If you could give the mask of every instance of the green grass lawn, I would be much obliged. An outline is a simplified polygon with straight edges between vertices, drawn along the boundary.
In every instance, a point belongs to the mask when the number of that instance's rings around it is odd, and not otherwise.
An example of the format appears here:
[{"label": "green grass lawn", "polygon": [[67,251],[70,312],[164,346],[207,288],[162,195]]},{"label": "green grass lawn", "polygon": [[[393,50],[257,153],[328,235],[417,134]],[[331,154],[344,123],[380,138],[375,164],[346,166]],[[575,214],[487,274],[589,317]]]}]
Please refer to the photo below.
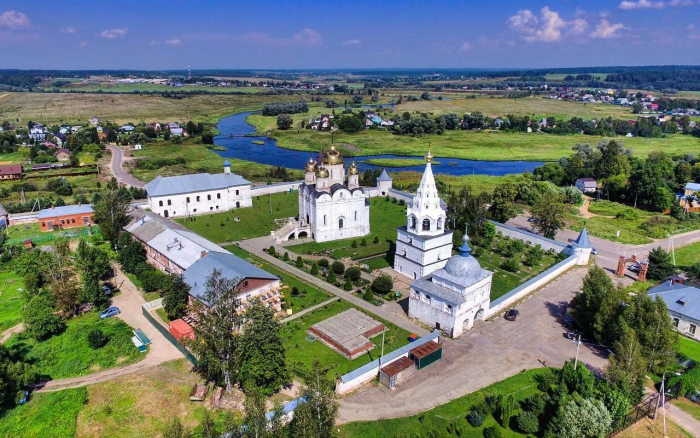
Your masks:
[{"label": "green grass lawn", "polygon": [[[499,267],[499,263],[507,259],[496,252],[484,251],[478,258],[481,267],[494,272],[492,282],[490,297],[492,301],[507,293],[519,285],[529,280],[554,265],[556,261],[554,256],[546,252],[541,263],[532,267],[528,267],[521,262],[517,272],[509,272]],[[491,247],[495,247],[499,241],[500,237],[496,235]],[[522,257],[523,254],[514,256],[517,258]],[[530,246],[526,246],[526,251],[529,247]]]},{"label": "green grass lawn", "polygon": [[[589,212],[602,215],[586,219],[576,215],[570,214],[568,218],[568,227],[578,232],[585,226],[591,235],[613,241],[630,244],[642,244],[651,243],[653,239],[665,238],[671,235],[685,232],[700,228],[700,221],[678,221],[670,216],[638,209],[634,210],[640,215],[635,219],[624,219],[614,217],[620,212],[633,209],[632,207],[618,203],[603,200],[589,203]],[[618,238],[617,230],[621,231]]]},{"label": "green grass lawn", "polygon": [[678,265],[691,265],[700,262],[700,242],[697,242],[675,249],[675,253],[676,261]]},{"label": "green grass lawn", "polygon": [[[363,237],[319,243],[311,242],[290,246],[290,250],[299,254],[324,254],[336,259],[347,257],[357,259],[393,250],[396,237],[396,228],[406,223],[406,206],[392,202],[380,197],[370,199],[370,234]],[[366,240],[367,246],[361,246],[362,239]],[[357,242],[357,248],[352,247],[353,240]],[[379,240],[377,244],[373,243],[376,236]]]},{"label": "green grass lawn", "polygon": [[700,364],[700,343],[694,340],[688,338],[684,336],[679,336],[679,353],[683,356],[688,358],[699,364]]},{"label": "green grass lawn", "polygon": [[1,332],[21,322],[20,312],[24,302],[24,298],[20,289],[24,289],[24,283],[22,277],[12,272],[0,272],[0,332]]},{"label": "green grass lawn", "polygon": [[[294,313],[325,301],[331,297],[327,293],[315,286],[293,275],[283,271],[265,261],[234,245],[231,245],[224,248],[244,259],[260,267],[266,271],[281,278],[282,288],[282,292],[285,298],[286,307],[292,309]],[[292,290],[295,286],[301,293],[295,297],[292,293]]]},{"label": "green grass lawn", "polygon": [[512,395],[516,401],[514,412],[514,417],[520,411],[518,403],[533,394],[540,393],[535,380],[536,376],[549,372],[547,369],[535,369],[522,372],[509,378],[420,414],[401,418],[367,422],[353,422],[340,426],[339,438],[371,437],[376,438],[394,438],[398,436],[423,437],[429,431],[433,431],[433,436],[448,436],[446,428],[451,422],[463,430],[462,437],[483,437],[483,429],[494,425],[499,429],[503,437],[524,437],[528,435],[515,432],[511,429],[503,429],[492,416],[486,418],[483,425],[477,428],[473,427],[466,421],[466,417],[472,406],[484,400],[487,395]]},{"label": "green grass lawn", "polygon": [[361,263],[367,264],[370,269],[374,270],[381,269],[386,267],[393,266],[393,256],[382,256],[366,260]]},{"label": "green grass lawn", "polygon": [[[66,331],[43,341],[37,341],[24,334],[15,335],[5,344],[9,349],[21,356],[26,360],[37,365],[39,373],[51,379],[58,379],[85,375],[116,366],[136,362],[144,358],[145,354],[139,353],[131,342],[132,328],[118,318],[109,318],[105,320],[100,320],[96,311],[68,320]],[[92,349],[87,343],[87,335],[93,328],[100,328],[109,338],[109,342],[103,347],[97,350]]]},{"label": "green grass lawn", "polygon": [[[214,242],[219,243],[269,235],[271,231],[278,229],[274,219],[293,217],[298,216],[298,193],[283,193],[253,197],[253,206],[249,208],[242,208],[220,213],[209,215],[196,216],[189,220],[181,219],[176,220],[198,234]],[[235,222],[234,217],[239,217],[241,221]]]},{"label": "green grass lawn", "polygon": [[0,415],[0,436],[7,437],[56,438],[74,438],[76,434],[77,417],[87,401],[87,391],[85,387],[65,390],[56,392],[32,394],[28,403],[17,407]]},{"label": "green grass lawn", "polygon": [[[309,327],[330,317],[354,307],[354,306],[346,301],[338,299],[338,300],[288,323],[284,324],[282,336],[285,340],[288,362],[294,369],[308,369],[313,362],[318,360],[332,377],[339,377],[357,368],[378,358],[381,351],[381,334],[371,339],[376,348],[353,360],[349,360],[319,341],[309,342],[306,338]],[[383,323],[388,329],[385,333],[385,354],[409,343],[407,338],[410,333],[373,315],[369,315],[374,319]]]}]

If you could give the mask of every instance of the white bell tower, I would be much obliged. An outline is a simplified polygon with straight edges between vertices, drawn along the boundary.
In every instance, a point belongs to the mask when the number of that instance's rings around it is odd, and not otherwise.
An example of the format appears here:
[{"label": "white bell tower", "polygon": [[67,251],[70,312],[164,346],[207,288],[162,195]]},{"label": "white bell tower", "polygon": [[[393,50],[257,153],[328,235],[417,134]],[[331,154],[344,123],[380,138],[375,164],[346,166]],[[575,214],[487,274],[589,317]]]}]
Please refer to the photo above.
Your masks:
[{"label": "white bell tower", "polygon": [[413,279],[420,278],[444,267],[447,261],[452,255],[452,231],[446,230],[446,213],[441,203],[432,171],[432,154],[430,148],[426,157],[426,167],[416,194],[407,208],[407,225],[397,229],[396,250],[394,260],[394,270]]}]

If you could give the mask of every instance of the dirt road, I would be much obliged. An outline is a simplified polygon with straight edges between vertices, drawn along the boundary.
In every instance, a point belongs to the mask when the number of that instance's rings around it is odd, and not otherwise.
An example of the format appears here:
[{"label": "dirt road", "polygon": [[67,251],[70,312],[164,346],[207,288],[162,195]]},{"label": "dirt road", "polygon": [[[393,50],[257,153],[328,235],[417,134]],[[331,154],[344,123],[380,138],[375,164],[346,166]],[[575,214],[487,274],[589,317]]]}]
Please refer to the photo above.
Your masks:
[{"label": "dirt road", "polygon": [[137,179],[127,172],[123,167],[123,150],[117,146],[111,145],[105,146],[110,150],[111,154],[110,169],[113,175],[120,183],[139,188],[145,188],[145,183]]}]

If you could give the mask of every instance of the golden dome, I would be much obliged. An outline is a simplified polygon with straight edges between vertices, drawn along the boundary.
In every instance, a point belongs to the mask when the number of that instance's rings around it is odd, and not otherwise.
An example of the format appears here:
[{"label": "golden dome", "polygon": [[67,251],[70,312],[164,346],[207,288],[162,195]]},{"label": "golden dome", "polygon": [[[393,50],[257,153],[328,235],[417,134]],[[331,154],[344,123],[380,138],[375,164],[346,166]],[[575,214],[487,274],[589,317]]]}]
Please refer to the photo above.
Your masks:
[{"label": "golden dome", "polygon": [[324,167],[318,167],[316,171],[316,177],[319,178],[327,178],[329,177],[329,173],[327,169]]},{"label": "golden dome", "polygon": [[309,158],[309,160],[305,166],[305,170],[308,172],[315,172],[317,169],[316,163],[314,159],[313,161],[313,158]]},{"label": "golden dome", "polygon": [[324,163],[331,165],[339,164],[343,164],[343,158],[340,152],[336,149],[334,145],[332,145],[328,152],[325,155],[324,159]]},{"label": "golden dome", "polygon": [[433,156],[431,152],[431,146],[429,146],[429,149],[427,155],[425,157],[425,161],[426,159],[427,163],[431,163],[432,162]]},{"label": "golden dome", "polygon": [[359,170],[356,165],[354,160],[349,168],[348,173],[350,175],[357,175],[359,174]]}]

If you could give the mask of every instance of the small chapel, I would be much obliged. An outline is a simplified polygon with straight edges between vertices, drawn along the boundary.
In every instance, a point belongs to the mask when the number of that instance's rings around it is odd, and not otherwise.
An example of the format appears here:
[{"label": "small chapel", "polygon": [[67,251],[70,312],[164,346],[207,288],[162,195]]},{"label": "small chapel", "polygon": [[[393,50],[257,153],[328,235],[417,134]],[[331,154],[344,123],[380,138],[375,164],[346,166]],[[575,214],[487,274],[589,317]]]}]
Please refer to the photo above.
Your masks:
[{"label": "small chapel", "polygon": [[310,158],[305,167],[305,182],[299,186],[299,214],[298,218],[301,227],[309,227],[312,238],[317,242],[321,242],[365,236],[370,233],[370,193],[366,192],[359,184],[359,169],[353,161],[346,172],[344,158],[333,144],[327,152],[320,151],[316,159]]}]

